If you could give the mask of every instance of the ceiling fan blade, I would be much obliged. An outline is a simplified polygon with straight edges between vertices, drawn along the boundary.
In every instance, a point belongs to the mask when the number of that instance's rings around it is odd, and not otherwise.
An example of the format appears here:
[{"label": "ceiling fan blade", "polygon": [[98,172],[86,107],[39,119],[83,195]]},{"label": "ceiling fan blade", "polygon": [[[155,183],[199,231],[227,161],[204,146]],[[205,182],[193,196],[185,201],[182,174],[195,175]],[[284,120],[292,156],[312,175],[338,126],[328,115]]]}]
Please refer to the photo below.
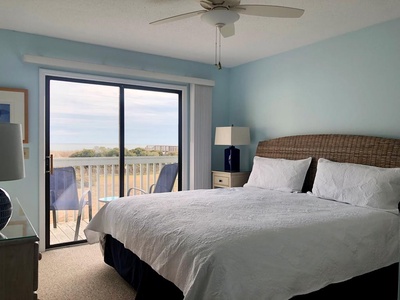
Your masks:
[{"label": "ceiling fan blade", "polygon": [[208,0],[200,0],[200,5],[204,8],[209,10],[213,8],[214,7],[214,3],[212,1]]},{"label": "ceiling fan blade", "polygon": [[239,5],[231,8],[230,10],[236,11],[237,13],[247,15],[266,17],[289,18],[298,18],[302,16],[305,10],[295,8],[279,6],[267,5]]},{"label": "ceiling fan blade", "polygon": [[233,36],[235,33],[235,28],[234,23],[230,23],[232,24],[228,24],[221,27],[220,28],[221,35],[225,38]]},{"label": "ceiling fan blade", "polygon": [[201,14],[205,12],[207,12],[207,10],[198,10],[200,11],[195,11],[178,15],[173,16],[165,18],[148,23],[151,24],[156,24],[154,25],[163,24],[169,22],[185,19],[193,16]]}]

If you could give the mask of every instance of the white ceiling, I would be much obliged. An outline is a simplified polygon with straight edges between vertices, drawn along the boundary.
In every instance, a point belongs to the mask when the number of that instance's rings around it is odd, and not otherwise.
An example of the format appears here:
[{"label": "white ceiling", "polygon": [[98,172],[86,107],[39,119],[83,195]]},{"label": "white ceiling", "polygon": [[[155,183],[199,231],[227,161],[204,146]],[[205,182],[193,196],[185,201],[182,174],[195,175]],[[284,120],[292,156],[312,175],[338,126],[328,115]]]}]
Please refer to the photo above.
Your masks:
[{"label": "white ceiling", "polygon": [[[158,25],[149,25],[149,22],[174,15],[202,9],[198,0],[0,0],[0,28],[89,43],[123,49],[212,64],[214,59],[215,28],[201,21],[200,16]],[[226,67],[232,67],[306,45],[335,36],[400,17],[400,0],[242,0],[241,4],[265,4],[295,7],[305,9],[304,15],[298,19],[287,19],[269,18],[241,15],[240,20],[235,23],[236,29],[235,36],[223,39],[221,64]]]}]

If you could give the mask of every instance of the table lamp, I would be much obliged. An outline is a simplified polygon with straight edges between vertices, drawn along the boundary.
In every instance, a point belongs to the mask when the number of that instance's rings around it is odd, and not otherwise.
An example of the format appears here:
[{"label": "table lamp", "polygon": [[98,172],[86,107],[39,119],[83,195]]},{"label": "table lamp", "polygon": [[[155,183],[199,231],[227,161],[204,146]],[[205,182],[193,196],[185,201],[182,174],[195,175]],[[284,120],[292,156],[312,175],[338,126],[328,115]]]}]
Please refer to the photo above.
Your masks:
[{"label": "table lamp", "polygon": [[224,171],[229,172],[240,172],[240,149],[235,148],[235,145],[246,145],[250,144],[250,135],[248,127],[234,127],[233,125],[228,127],[216,127],[215,140],[215,145],[227,145],[231,146],[225,149],[224,164]]},{"label": "table lamp", "polygon": [[[0,139],[1,143],[0,148],[0,181],[7,181],[21,179],[25,177],[24,161],[22,139],[22,128],[20,124],[6,123],[0,123]],[[5,190],[0,188],[0,230],[2,230],[7,224],[12,214],[12,205],[11,200],[8,194]]]}]

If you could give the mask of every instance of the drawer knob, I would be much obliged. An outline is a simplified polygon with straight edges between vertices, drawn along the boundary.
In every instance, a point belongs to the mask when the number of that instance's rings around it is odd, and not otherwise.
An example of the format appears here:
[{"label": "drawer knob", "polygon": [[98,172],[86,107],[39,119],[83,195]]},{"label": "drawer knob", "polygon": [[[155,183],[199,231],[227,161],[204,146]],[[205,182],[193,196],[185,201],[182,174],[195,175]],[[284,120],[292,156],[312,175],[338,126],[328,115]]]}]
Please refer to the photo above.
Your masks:
[{"label": "drawer knob", "polygon": [[218,182],[222,182],[221,178],[220,180],[219,178]]}]

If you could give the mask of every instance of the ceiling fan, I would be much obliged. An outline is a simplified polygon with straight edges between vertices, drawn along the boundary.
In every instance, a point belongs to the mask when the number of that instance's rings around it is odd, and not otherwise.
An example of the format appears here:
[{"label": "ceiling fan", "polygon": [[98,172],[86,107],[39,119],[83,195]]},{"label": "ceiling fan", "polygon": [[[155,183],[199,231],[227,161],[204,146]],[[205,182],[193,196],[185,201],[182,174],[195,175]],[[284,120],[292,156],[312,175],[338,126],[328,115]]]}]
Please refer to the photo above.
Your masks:
[{"label": "ceiling fan", "polygon": [[[216,27],[216,34],[218,30],[222,36],[226,38],[235,35],[235,30],[234,23],[240,18],[240,14],[247,15],[265,17],[288,18],[298,18],[302,16],[305,10],[296,8],[271,5],[261,5],[255,4],[241,5],[239,0],[198,0],[203,9],[168,17],[151,22],[150,24],[161,24],[169,22],[176,21],[199,15],[201,15],[201,20]],[[220,70],[221,66],[219,61],[217,65],[217,48],[218,40],[216,36],[216,46],[215,50],[216,54],[216,59],[215,63]],[[219,40],[219,49],[220,47],[220,38]]]}]

